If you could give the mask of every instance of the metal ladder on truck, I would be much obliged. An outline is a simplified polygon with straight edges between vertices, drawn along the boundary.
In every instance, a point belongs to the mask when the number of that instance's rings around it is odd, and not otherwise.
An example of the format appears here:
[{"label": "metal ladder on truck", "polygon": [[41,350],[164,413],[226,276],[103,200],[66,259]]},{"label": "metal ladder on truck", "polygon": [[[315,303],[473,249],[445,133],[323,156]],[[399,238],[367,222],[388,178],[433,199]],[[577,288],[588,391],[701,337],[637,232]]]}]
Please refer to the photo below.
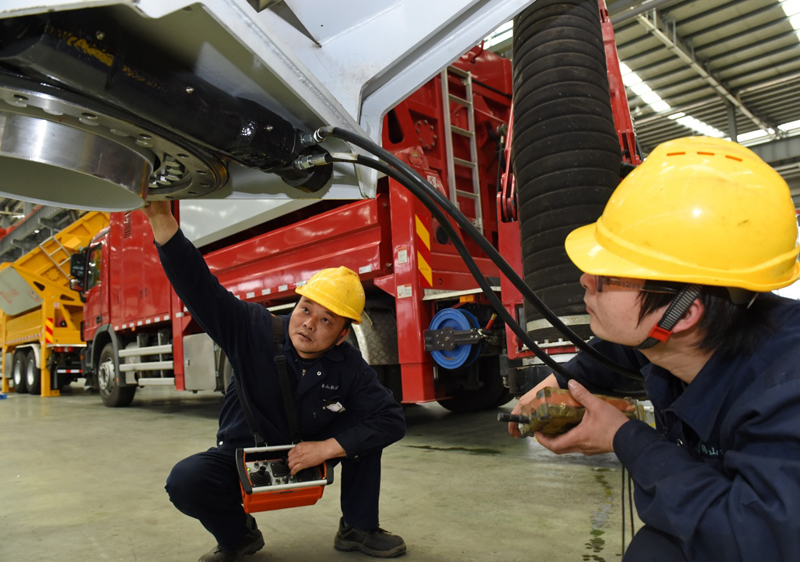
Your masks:
[{"label": "metal ladder on truck", "polygon": [[[57,271],[64,275],[69,280],[70,274],[69,267],[71,252],[66,249],[55,235],[52,235],[41,243],[38,246],[47,257],[55,266]],[[59,261],[55,258],[58,253],[63,253],[64,258]],[[65,265],[67,266],[65,270]]]},{"label": "metal ladder on truck", "polygon": [[[445,134],[445,140],[448,180],[448,191],[451,201],[458,207],[458,196],[474,200],[475,216],[472,221],[476,228],[483,234],[483,226],[482,207],[480,199],[480,182],[478,170],[478,153],[475,129],[475,118],[473,100],[473,89],[471,73],[450,65],[441,72],[442,103]],[[469,128],[465,129],[452,124],[450,108],[450,101],[466,107]],[[465,137],[469,140],[470,154],[470,160],[454,157],[453,135],[459,135]],[[455,166],[465,167],[470,171],[472,191],[456,189]],[[459,77],[465,88],[466,98],[461,98],[449,92],[449,78],[451,74]]]}]

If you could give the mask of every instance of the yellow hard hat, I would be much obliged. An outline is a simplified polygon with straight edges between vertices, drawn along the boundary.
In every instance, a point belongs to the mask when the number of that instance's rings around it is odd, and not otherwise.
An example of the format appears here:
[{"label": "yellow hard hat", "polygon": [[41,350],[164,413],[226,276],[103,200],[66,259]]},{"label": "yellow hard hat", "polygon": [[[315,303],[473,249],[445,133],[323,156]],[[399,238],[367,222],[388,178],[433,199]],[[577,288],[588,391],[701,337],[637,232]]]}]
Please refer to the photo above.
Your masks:
[{"label": "yellow hard hat", "polygon": [[596,223],[576,229],[567,238],[565,244],[568,255],[578,268],[589,274],[671,281],[741,288],[752,291],[765,292],[791,285],[799,275],[796,211],[786,181],[753,152],[733,142],[707,137],[691,137],[666,142],[658,146],[643,163],[620,183]]},{"label": "yellow hard hat", "polygon": [[314,274],[308,282],[296,289],[296,293],[318,303],[337,315],[350,319],[356,324],[360,324],[361,317],[365,304],[365,293],[358,275],[347,267],[343,267],[324,269]]}]

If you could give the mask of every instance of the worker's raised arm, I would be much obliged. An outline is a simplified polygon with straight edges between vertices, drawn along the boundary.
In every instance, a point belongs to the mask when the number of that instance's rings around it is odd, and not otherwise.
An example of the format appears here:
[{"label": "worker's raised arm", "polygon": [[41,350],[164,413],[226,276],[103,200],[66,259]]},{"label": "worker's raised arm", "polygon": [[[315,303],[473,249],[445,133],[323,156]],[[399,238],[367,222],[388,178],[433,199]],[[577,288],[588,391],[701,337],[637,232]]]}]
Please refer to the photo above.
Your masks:
[{"label": "worker's raised arm", "polygon": [[172,238],[178,230],[179,226],[171,210],[169,201],[148,201],[142,211],[150,222],[155,241],[160,245],[164,244]]},{"label": "worker's raised arm", "polygon": [[236,297],[220,284],[218,280],[210,271],[201,254],[182,234],[177,221],[173,215],[168,201],[152,201],[141,210],[149,220],[158,249],[159,258],[168,280],[192,317],[215,342],[227,353],[232,347],[237,338],[241,337],[248,324],[248,305]]}]

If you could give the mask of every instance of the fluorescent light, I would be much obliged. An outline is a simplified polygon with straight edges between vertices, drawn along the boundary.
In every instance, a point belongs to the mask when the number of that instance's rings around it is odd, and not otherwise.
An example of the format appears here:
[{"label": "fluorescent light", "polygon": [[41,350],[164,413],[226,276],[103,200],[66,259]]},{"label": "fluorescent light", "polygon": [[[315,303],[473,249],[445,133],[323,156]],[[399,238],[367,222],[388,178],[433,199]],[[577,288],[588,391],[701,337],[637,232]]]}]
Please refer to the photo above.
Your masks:
[{"label": "fluorescent light", "polygon": [[655,111],[660,113],[663,112],[667,111],[671,109],[671,106],[667,103],[662,100],[660,100],[650,105]]},{"label": "fluorescent light", "polygon": [[795,129],[800,128],[800,120],[794,120],[796,121],[789,122],[778,126],[778,130],[779,129],[783,131],[789,131]]},{"label": "fluorescent light", "polygon": [[726,136],[724,133],[713,127],[691,116],[685,116],[677,119],[677,122],[684,126],[693,130],[705,136],[721,138]]},{"label": "fluorescent light", "polygon": [[669,119],[675,120],[680,119],[680,118],[685,116],[686,114],[683,112],[679,112],[668,116]]},{"label": "fluorescent light", "polygon": [[658,94],[652,91],[651,91],[641,95],[641,99],[646,103],[651,106],[657,103],[663,101]]},{"label": "fluorescent light", "polygon": [[782,0],[781,5],[787,17],[791,17],[800,13],[800,0]]},{"label": "fluorescent light", "polygon": [[620,62],[620,68],[624,85],[634,93],[654,111],[658,113],[666,111],[670,109],[669,104],[662,100],[662,98],[634,72],[624,63]]},{"label": "fluorescent light", "polygon": [[756,130],[746,133],[740,134],[737,138],[738,142],[746,142],[764,137],[768,135],[767,131],[761,130]]},{"label": "fluorescent light", "polygon": [[622,76],[622,79],[625,86],[631,88],[636,85],[640,84],[644,81],[635,73],[631,72]]}]

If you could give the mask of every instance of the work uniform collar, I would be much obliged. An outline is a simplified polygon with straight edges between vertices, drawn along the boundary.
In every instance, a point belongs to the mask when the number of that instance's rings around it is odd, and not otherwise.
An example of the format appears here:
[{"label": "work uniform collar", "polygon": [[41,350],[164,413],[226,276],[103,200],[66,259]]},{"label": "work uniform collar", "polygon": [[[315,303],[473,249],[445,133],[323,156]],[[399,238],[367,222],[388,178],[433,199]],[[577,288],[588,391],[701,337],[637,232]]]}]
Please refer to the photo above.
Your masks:
[{"label": "work uniform collar", "polygon": [[326,378],[329,362],[338,363],[345,361],[345,356],[342,350],[342,346],[336,346],[330,349],[323,355],[311,361],[304,361],[307,367],[306,375],[302,375],[302,371],[299,365],[300,359],[289,337],[288,330],[288,317],[285,321],[286,336],[284,346],[284,351],[287,357],[288,363],[291,364],[291,369],[298,382],[294,394],[296,401],[307,392]]},{"label": "work uniform collar", "polygon": [[[655,365],[650,365],[646,385],[648,393],[652,398],[655,406],[670,410],[693,429],[701,440],[708,441],[711,437],[715,425],[719,420],[719,416],[737,372],[736,365],[723,361],[715,353],[704,366],[690,384],[684,385],[667,370]],[[685,386],[681,392],[681,386]]]}]

